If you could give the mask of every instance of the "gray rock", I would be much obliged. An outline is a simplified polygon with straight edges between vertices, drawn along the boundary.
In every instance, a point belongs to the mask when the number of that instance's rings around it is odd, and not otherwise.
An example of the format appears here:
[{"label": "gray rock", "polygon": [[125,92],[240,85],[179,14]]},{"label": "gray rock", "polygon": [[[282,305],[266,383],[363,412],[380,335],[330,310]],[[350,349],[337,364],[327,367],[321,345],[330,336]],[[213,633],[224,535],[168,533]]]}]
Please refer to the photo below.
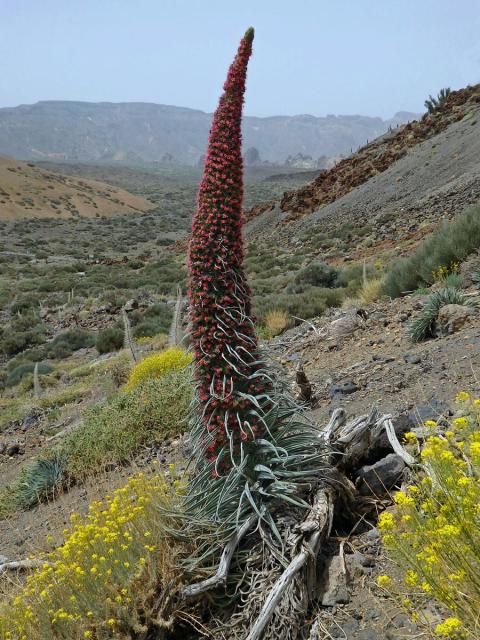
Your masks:
[{"label": "gray rock", "polygon": [[38,421],[38,416],[30,414],[25,416],[22,423],[22,428],[27,429],[35,425]]},{"label": "gray rock", "polygon": [[337,385],[332,386],[330,390],[330,396],[333,397],[337,395],[349,395],[354,393],[360,389],[353,381],[348,381]]},{"label": "gray rock", "polygon": [[421,358],[419,355],[413,354],[405,354],[404,357],[404,361],[409,364],[418,364],[421,362]]},{"label": "gray rock", "polygon": [[138,309],[139,304],[137,299],[131,299],[127,301],[124,306],[125,311],[131,311],[137,309]]},{"label": "gray rock", "polygon": [[431,397],[427,402],[416,406],[408,415],[409,420],[415,425],[422,426],[426,420],[437,420],[443,416],[450,415],[451,412],[447,404],[435,397]]},{"label": "gray rock", "polygon": [[347,576],[344,571],[343,562],[341,556],[335,556],[330,559],[325,571],[324,577],[325,583],[325,590],[322,595],[321,600],[322,605],[332,607],[338,604],[346,604],[350,601],[350,597],[347,586]]},{"label": "gray rock", "polygon": [[356,485],[361,495],[373,495],[380,496],[384,495],[397,484],[403,474],[405,464],[401,457],[396,454],[389,454],[384,458],[372,465],[367,465],[361,468],[357,477]]},{"label": "gray rock", "polygon": [[11,457],[16,455],[20,455],[24,453],[24,447],[18,443],[12,443],[6,446],[6,455]]},{"label": "gray rock", "polygon": [[440,309],[436,323],[436,333],[440,336],[444,336],[452,334],[462,328],[475,313],[474,308],[468,306],[455,304],[451,304],[441,307]]},{"label": "gray rock", "polygon": [[356,551],[352,554],[345,556],[345,558],[348,574],[349,580],[354,580],[359,578],[365,574],[365,565],[364,563],[366,559],[364,554]]},{"label": "gray rock", "polygon": [[381,636],[379,631],[372,629],[365,629],[360,631],[354,636],[355,640],[384,640],[383,631]]}]

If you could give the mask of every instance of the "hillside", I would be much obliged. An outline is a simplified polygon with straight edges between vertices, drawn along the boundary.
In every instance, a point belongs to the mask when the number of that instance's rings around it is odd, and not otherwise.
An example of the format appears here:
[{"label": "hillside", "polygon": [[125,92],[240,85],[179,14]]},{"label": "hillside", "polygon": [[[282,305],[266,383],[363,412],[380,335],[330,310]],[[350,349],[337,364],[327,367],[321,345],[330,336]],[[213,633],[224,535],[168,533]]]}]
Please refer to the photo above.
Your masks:
[{"label": "hillside", "polygon": [[21,162],[5,156],[0,156],[0,219],[6,220],[25,217],[34,218],[69,218],[74,216],[89,217],[149,211],[154,205],[141,196],[134,195],[124,190],[95,180],[72,178],[40,168],[30,163]]},{"label": "hillside", "polygon": [[[421,120],[410,123],[382,136],[327,171],[322,171],[314,181],[298,189],[285,192],[281,198],[256,206],[246,213],[248,238],[252,241],[272,242],[285,248],[304,248],[316,255],[334,259],[343,256],[350,260],[377,254],[378,250],[391,250],[401,244],[401,252],[429,231],[441,220],[450,218],[468,204],[477,202],[480,197],[480,168],[478,162],[480,150],[480,84],[452,93],[444,104],[433,114],[425,114]],[[326,233],[337,239],[329,246],[324,242]],[[346,235],[348,248],[340,247]]]},{"label": "hillside", "polygon": [[[333,439],[332,450],[340,446],[340,482],[332,475],[334,485],[348,488],[352,495],[336,509],[334,525],[320,552],[315,588],[319,596],[305,618],[305,637],[356,640],[409,640],[432,637],[430,630],[446,618],[445,610],[417,585],[409,607],[383,588],[384,579],[401,571],[382,545],[378,513],[393,514],[391,497],[398,488],[418,482],[418,469],[426,469],[419,452],[430,444],[432,433],[445,447],[469,449],[455,429],[480,417],[477,370],[480,365],[480,317],[478,309],[480,274],[480,207],[460,226],[465,205],[480,202],[479,133],[480,90],[477,85],[455,93],[432,115],[385,134],[321,175],[262,170],[245,175],[246,203],[257,203],[247,214],[245,263],[254,296],[256,328],[262,348],[322,436],[335,410],[344,409],[346,440]],[[0,247],[1,302],[0,363],[0,563],[31,558],[61,563],[54,569],[67,575],[74,560],[79,577],[71,592],[61,582],[46,610],[48,630],[54,624],[49,611],[74,611],[81,592],[88,613],[72,622],[83,638],[110,637],[157,637],[162,579],[170,573],[170,541],[159,519],[157,504],[130,523],[141,500],[160,499],[183,486],[179,479],[188,466],[188,424],[192,390],[190,371],[175,368],[157,377],[154,364],[172,357],[165,348],[178,286],[186,283],[184,248],[200,169],[196,168],[111,166],[105,164],[48,162],[39,167],[10,160],[8,176],[30,171],[40,185],[100,185],[116,192],[125,189],[153,203],[147,215],[105,216],[103,203],[99,217],[0,221],[5,241]],[[416,263],[405,266],[413,272],[415,284],[393,295],[382,289],[403,256],[421,247],[422,277]],[[456,304],[447,297],[422,339],[414,343],[408,333],[433,297],[448,289]],[[206,637],[186,618],[163,635],[171,640]],[[402,453],[415,457],[413,463],[401,457],[383,429],[372,409],[390,420]],[[0,584],[5,624],[10,626],[11,570]],[[44,606],[43,594],[56,582],[33,572],[39,609]],[[446,220],[456,220],[436,243],[428,243]],[[108,546],[96,531],[108,516]],[[137,388],[128,389],[133,372],[146,375]],[[451,593],[467,592],[462,581],[449,583]],[[479,498],[480,453],[473,461]],[[53,550],[65,540],[69,540],[59,561]],[[309,384],[298,385],[300,364]],[[131,335],[131,349],[124,349],[126,333]],[[73,535],[65,531],[71,512]],[[469,403],[454,401],[460,391]],[[29,624],[29,608],[19,624]],[[175,593],[175,582],[168,582],[168,593]],[[298,188],[302,176],[312,182]],[[93,502],[86,526],[83,517]],[[63,637],[75,637],[68,627]],[[477,633],[462,637],[480,640]]]},{"label": "hillside", "polygon": [[[180,164],[196,165],[204,152],[211,121],[211,114],[188,108],[145,103],[100,103],[53,101],[45,101],[34,104],[0,109],[0,152],[17,158],[39,160],[98,161],[137,163],[143,161],[169,161]],[[295,156],[300,153],[312,157],[315,161],[320,157],[336,157],[345,154],[383,133],[389,128],[413,119],[415,114],[400,112],[390,120],[356,115],[316,117],[310,115],[259,117],[245,117],[243,124],[244,148],[254,147],[260,152],[260,160],[283,164],[289,156]]]}]

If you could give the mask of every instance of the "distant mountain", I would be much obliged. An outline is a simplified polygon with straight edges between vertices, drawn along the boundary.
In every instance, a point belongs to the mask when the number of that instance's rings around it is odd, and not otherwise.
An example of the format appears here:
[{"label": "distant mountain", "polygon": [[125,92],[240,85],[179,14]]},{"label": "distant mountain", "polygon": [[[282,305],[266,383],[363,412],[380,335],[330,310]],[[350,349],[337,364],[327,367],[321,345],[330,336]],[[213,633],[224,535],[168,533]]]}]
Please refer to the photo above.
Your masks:
[{"label": "distant mountain", "polygon": [[[108,161],[130,163],[158,161],[191,165],[197,164],[205,150],[212,114],[187,108],[146,103],[97,103],[62,101],[43,101],[35,104],[0,109],[0,152],[21,159],[83,161]],[[283,164],[289,156],[300,154],[316,159],[321,156],[334,157],[347,154],[385,132],[388,128],[416,118],[416,114],[401,112],[388,121],[377,117],[355,116],[337,116],[315,117],[311,115],[259,117],[245,117],[243,130],[244,148],[256,148],[261,161]]]},{"label": "distant mountain", "polygon": [[69,218],[79,216],[93,217],[100,215],[112,215],[124,213],[143,212],[153,209],[154,205],[142,197],[130,193],[122,189],[95,180],[70,177],[48,171],[31,163],[25,163],[8,157],[0,156],[0,220],[22,218]]}]

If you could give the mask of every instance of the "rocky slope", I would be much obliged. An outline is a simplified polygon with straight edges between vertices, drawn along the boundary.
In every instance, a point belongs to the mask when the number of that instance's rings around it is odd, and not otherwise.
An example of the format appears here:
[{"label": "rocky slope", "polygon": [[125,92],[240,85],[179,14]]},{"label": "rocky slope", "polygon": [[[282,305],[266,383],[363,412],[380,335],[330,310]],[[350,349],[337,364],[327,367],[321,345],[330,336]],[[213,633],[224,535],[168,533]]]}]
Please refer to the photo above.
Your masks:
[{"label": "rocky slope", "polygon": [[0,155],[0,219],[33,218],[69,218],[73,216],[95,217],[93,216],[147,211],[153,208],[153,204],[140,196],[134,195],[122,189],[94,180],[69,177],[40,168],[31,163],[25,163]]},{"label": "rocky slope", "polygon": [[[160,161],[188,164],[197,164],[205,150],[212,114],[188,108],[144,103],[98,103],[55,101],[45,101],[34,104],[0,109],[0,152],[22,159],[85,161],[96,161],[100,160],[121,162]],[[248,117],[244,119],[243,132],[244,148],[255,147],[263,161],[282,163],[291,155],[302,154],[312,156],[315,160],[320,156],[332,157],[349,153],[368,140],[375,138],[389,128],[413,119],[415,114],[400,112],[388,121],[377,117],[330,115],[318,118],[310,115],[276,116],[266,118]]]},{"label": "rocky slope", "polygon": [[[282,198],[255,207],[246,213],[248,238],[292,248],[299,246],[317,233],[335,231],[339,226],[350,227],[350,249],[346,257],[352,258],[378,254],[379,249],[392,248],[400,242],[403,250],[408,250],[411,243],[428,232],[442,219],[452,217],[465,206],[480,200],[480,168],[478,161],[480,150],[480,84],[452,93],[445,103],[434,113],[386,134],[364,147],[329,170],[321,172],[313,182],[297,190],[285,192]],[[363,239],[356,241],[355,230],[363,230]]]}]

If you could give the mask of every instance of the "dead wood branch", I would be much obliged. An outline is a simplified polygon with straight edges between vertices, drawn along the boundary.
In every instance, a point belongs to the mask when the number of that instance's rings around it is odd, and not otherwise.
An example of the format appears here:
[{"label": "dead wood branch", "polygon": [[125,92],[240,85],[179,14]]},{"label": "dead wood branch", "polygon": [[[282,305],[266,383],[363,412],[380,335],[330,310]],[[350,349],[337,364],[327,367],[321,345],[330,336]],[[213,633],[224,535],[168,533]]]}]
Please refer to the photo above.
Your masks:
[{"label": "dead wood branch", "polygon": [[346,422],[346,411],[342,408],[338,408],[333,411],[329,421],[325,428],[320,432],[320,436],[328,443],[331,439],[333,434],[337,432]]},{"label": "dead wood branch", "polygon": [[387,415],[383,417],[383,422],[386,433],[390,444],[395,453],[401,457],[408,466],[412,466],[415,464],[415,460],[405,449],[400,443],[398,439],[390,416]]},{"label": "dead wood branch", "polygon": [[236,549],[243,538],[253,526],[257,523],[258,519],[257,515],[251,515],[245,522],[235,533],[225,547],[220,560],[218,568],[214,576],[200,582],[186,586],[182,591],[182,597],[187,598],[196,596],[207,591],[221,586],[225,586],[231,562]]},{"label": "dead wood branch", "polygon": [[326,488],[318,491],[312,509],[303,523],[298,527],[300,531],[304,530],[311,532],[313,526],[315,530],[305,538],[301,537],[301,550],[292,560],[286,569],[275,583],[268,596],[257,619],[250,630],[247,640],[259,640],[282,598],[289,584],[295,579],[297,575],[307,564],[310,559],[315,562],[323,540],[329,536],[332,523],[334,502],[332,489]]},{"label": "dead wood branch", "polygon": [[304,370],[302,362],[297,366],[295,382],[298,387],[299,391],[297,395],[297,401],[301,403],[313,404],[316,401],[313,391],[312,385],[309,380]]},{"label": "dead wood branch", "polygon": [[50,566],[52,564],[44,560],[38,559],[27,559],[23,560],[7,562],[0,564],[0,575],[8,570],[25,570],[39,568],[43,567],[46,564]]}]

